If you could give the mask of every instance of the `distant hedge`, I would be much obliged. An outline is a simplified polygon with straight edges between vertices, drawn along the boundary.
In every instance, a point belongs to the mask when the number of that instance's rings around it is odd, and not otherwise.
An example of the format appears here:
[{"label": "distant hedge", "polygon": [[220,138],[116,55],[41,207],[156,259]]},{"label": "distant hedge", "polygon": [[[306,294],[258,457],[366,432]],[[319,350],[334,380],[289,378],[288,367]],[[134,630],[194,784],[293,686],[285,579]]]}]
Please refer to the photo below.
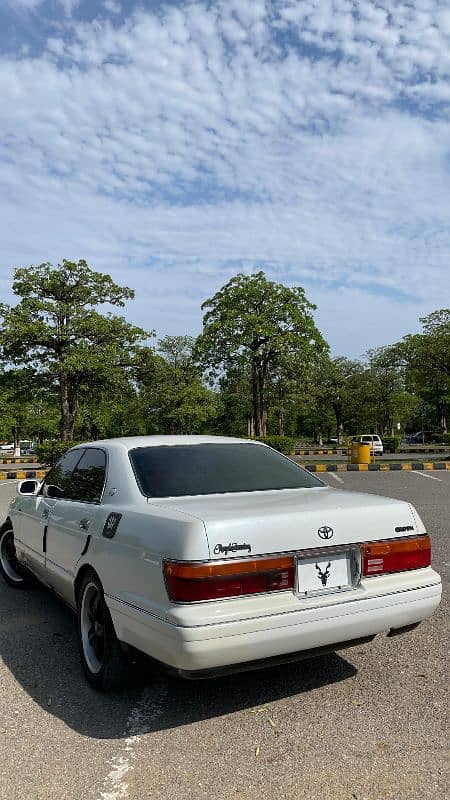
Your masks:
[{"label": "distant hedge", "polygon": [[384,451],[391,453],[397,452],[401,443],[401,437],[397,435],[392,436],[382,436],[383,447]]},{"label": "distant hedge", "polygon": [[292,437],[286,436],[277,436],[273,436],[257,437],[252,437],[256,440],[268,445],[274,449],[284,454],[289,454],[293,451],[295,444],[296,440]]},{"label": "distant hedge", "polygon": [[52,441],[48,441],[36,446],[36,453],[38,461],[44,465],[51,466],[55,464],[71,447],[75,446],[79,442],[72,441],[68,442]]}]

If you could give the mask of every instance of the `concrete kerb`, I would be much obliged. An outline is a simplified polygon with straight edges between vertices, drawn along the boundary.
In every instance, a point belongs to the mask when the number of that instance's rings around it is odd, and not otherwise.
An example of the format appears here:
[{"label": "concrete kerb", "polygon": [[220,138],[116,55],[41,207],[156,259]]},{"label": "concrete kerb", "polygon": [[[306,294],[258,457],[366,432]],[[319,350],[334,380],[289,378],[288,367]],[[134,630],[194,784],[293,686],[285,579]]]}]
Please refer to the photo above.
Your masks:
[{"label": "concrete kerb", "polygon": [[32,479],[37,479],[39,480],[44,478],[48,470],[6,470],[4,471],[0,471],[0,481],[9,479],[13,480]]},{"label": "concrete kerb", "polygon": [[8,458],[0,457],[0,464],[16,464],[33,463],[37,463],[38,461],[37,457],[33,457],[21,456],[23,457],[12,458]]},{"label": "concrete kerb", "polygon": [[318,473],[342,471],[362,472],[373,471],[413,471],[450,470],[450,460],[443,462],[401,462],[388,464],[384,463],[366,464],[336,463],[335,464],[329,463],[301,465],[309,471]]},{"label": "concrete kerb", "polygon": [[324,448],[318,449],[304,449],[294,448],[293,454],[298,456],[311,455],[347,455],[347,448],[328,449]]},{"label": "concrete kerb", "polygon": [[[297,456],[314,455],[347,455],[348,449],[340,447],[333,449],[323,448],[310,448],[305,449],[295,447],[292,454]],[[430,454],[445,453],[449,450],[449,446],[419,446],[404,448],[400,447],[397,452],[406,455],[411,454],[426,453]]]}]

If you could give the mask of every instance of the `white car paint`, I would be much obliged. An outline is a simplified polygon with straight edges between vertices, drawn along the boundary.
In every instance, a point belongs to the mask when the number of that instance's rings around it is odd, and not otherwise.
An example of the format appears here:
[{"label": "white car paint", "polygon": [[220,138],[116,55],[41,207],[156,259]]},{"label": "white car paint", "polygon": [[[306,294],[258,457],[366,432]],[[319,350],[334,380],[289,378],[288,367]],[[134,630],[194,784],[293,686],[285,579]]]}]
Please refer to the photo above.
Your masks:
[{"label": "white car paint", "polygon": [[362,435],[355,440],[361,443],[366,444],[370,444],[371,450],[371,454],[378,455],[383,455],[384,450],[383,445],[381,438],[377,435],[368,434],[366,435]]},{"label": "white car paint", "polygon": [[[294,590],[190,603],[174,603],[169,599],[163,573],[164,560],[212,563],[249,557],[247,552],[233,551],[233,543],[249,545],[252,557],[320,550],[323,559],[337,547],[355,545],[359,554],[359,543],[393,539],[406,535],[395,528],[407,529],[410,535],[425,534],[424,525],[414,508],[406,502],[365,494],[351,493],[326,486],[317,480],[317,487],[182,497],[148,498],[139,490],[128,453],[135,448],[168,445],[175,448],[180,445],[219,444],[249,445],[249,441],[222,437],[132,437],[78,445],[77,451],[87,448],[101,449],[107,456],[106,480],[100,502],[95,503],[45,497],[46,482],[32,495],[19,494],[12,503],[9,515],[13,525],[17,558],[72,606],[76,607],[76,580],[85,566],[94,568],[100,579],[118,638],[177,670],[188,672],[218,669],[335,645],[420,622],[431,615],[441,600],[441,577],[430,567],[360,579],[351,590],[304,597]],[[109,513],[122,515],[113,539],[101,535]],[[324,542],[317,534],[322,525],[333,529],[333,538]],[[267,446],[253,441],[252,446],[262,448]],[[224,555],[218,546],[230,549]]]}]

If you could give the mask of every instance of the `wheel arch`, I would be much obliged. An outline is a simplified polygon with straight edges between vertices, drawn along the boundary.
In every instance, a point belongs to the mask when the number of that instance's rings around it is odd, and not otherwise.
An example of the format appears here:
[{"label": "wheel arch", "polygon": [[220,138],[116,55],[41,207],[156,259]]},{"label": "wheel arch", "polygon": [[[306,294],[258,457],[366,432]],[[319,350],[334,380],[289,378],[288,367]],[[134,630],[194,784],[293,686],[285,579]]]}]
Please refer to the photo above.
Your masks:
[{"label": "wheel arch", "polygon": [[[94,574],[98,580],[103,590],[103,583],[97,571],[93,565],[89,563],[83,563],[80,567],[76,575],[73,587],[74,589],[75,605],[76,605],[78,621],[80,620],[80,608],[78,600],[81,587],[85,576],[89,574]],[[114,621],[111,616],[106,600],[105,601],[110,620],[115,636],[117,636],[116,627]],[[126,653],[129,649],[127,645],[118,641],[118,644],[122,653]]]},{"label": "wheel arch", "polygon": [[13,529],[13,526],[11,518],[8,516],[0,526],[0,533],[8,526]]},{"label": "wheel arch", "polygon": [[80,568],[75,578],[74,585],[74,594],[76,605],[78,605],[78,598],[79,592],[84,576],[89,573],[94,573],[100,582],[103,588],[103,584],[99,575],[97,571],[94,566],[89,563],[84,563]]}]

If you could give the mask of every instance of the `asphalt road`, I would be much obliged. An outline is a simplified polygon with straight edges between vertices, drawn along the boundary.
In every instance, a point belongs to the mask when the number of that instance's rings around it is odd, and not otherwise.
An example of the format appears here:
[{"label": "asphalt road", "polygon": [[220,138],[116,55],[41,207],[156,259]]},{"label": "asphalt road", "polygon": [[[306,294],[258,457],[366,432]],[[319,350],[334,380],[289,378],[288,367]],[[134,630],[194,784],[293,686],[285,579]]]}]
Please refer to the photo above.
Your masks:
[{"label": "asphalt road", "polygon": [[[375,463],[386,463],[395,461],[412,462],[431,462],[447,460],[450,458],[450,451],[443,453],[387,453],[382,456],[376,456]],[[295,460],[303,464],[332,462],[330,463],[345,462],[348,460],[346,455],[327,455],[313,455],[295,456]]]},{"label": "asphalt road", "polygon": [[[448,785],[448,675],[446,646],[448,610],[448,592],[435,616],[411,633],[391,639],[379,636],[370,644],[298,664],[198,683],[183,682],[161,675],[153,683],[144,679],[123,695],[103,696],[90,689],[81,675],[73,615],[45,590],[15,591],[0,582],[0,800],[168,800],[286,798],[290,800],[430,800],[446,796]],[[434,561],[448,587],[450,559],[448,533],[450,473],[329,473],[322,477],[332,486],[408,499],[416,505],[433,537]],[[0,483],[0,517],[4,516],[15,482]]]}]

